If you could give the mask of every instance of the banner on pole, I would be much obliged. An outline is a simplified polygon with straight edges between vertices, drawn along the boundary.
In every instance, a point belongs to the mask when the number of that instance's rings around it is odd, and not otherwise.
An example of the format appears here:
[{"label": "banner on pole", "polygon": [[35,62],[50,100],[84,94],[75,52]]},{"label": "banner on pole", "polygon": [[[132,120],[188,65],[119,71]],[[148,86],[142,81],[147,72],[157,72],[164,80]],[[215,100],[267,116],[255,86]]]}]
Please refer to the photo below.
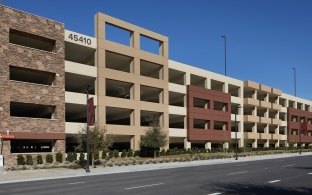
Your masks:
[{"label": "banner on pole", "polygon": [[95,122],[95,111],[94,102],[94,98],[92,97],[88,99],[88,110],[87,123],[89,126],[93,126]]}]

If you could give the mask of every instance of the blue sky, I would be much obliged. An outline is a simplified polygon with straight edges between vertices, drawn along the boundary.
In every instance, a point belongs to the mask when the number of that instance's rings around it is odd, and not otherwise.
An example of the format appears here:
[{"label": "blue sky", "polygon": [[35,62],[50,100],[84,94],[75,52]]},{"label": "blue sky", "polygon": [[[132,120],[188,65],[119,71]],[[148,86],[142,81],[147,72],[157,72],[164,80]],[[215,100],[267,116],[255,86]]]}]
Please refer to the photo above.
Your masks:
[{"label": "blue sky", "polygon": [[293,75],[292,67],[296,67],[297,73],[297,96],[312,100],[312,0],[159,0],[155,1],[137,0],[95,0],[91,1],[81,0],[55,0],[51,1],[45,0],[29,0],[25,1],[17,0],[2,0],[3,4],[11,7],[59,21],[65,24],[66,29],[93,36],[94,28],[94,16],[96,12],[101,12],[151,30],[169,37],[169,55],[170,59],[212,71],[224,75],[224,49],[221,35],[227,35],[227,75],[242,80],[250,80],[281,89],[285,93],[294,94]]}]

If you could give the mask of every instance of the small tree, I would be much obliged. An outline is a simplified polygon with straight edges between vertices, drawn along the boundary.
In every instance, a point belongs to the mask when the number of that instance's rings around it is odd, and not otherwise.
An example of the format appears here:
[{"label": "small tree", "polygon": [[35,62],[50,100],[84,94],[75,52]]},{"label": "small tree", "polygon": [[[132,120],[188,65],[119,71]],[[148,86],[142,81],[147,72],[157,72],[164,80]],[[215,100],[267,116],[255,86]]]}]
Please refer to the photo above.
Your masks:
[{"label": "small tree", "polygon": [[63,162],[63,154],[60,152],[58,152],[58,154],[57,152],[55,156],[56,162],[61,163]]},{"label": "small tree", "polygon": [[50,163],[49,164],[53,163],[53,155],[51,154],[47,154],[46,157],[46,163]]},{"label": "small tree", "polygon": [[37,164],[43,164],[43,162],[42,155],[39,154],[39,156],[38,154],[36,158]]},{"label": "small tree", "polygon": [[33,159],[31,155],[26,155],[26,165],[33,165]]},{"label": "small tree", "polygon": [[17,154],[17,164],[20,165],[25,165],[26,164],[25,159],[23,155],[19,154],[18,156]]},{"label": "small tree", "polygon": [[141,143],[141,145],[148,148],[152,148],[154,152],[154,157],[156,157],[156,150],[160,148],[165,146],[167,143],[167,133],[163,131],[159,125],[160,124],[154,123],[150,125],[150,126],[146,133],[146,136],[142,138]]},{"label": "small tree", "polygon": [[[109,135],[106,134],[107,130],[105,127],[101,127],[97,122],[93,127],[90,127],[89,132],[90,139],[89,140],[90,155],[92,156],[92,166],[94,166],[94,156],[96,156],[98,151],[105,150],[107,151],[110,146],[112,146],[113,142],[113,136]],[[87,128],[85,125],[85,127],[81,129],[77,136],[78,148],[79,149],[84,151],[87,147],[87,135],[86,137],[87,132]]]}]

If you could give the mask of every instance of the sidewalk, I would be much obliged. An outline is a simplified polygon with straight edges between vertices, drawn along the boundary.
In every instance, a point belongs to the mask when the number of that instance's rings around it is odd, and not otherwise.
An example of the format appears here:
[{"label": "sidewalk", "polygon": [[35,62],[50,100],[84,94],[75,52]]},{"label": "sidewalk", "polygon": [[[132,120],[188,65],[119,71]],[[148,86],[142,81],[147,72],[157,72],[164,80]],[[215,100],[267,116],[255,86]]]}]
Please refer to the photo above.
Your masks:
[{"label": "sidewalk", "polygon": [[287,157],[304,156],[312,155],[312,152],[307,152],[300,155],[298,153],[270,155],[260,156],[242,157],[237,160],[233,158],[229,159],[204,160],[187,162],[175,162],[155,164],[149,164],[137,165],[114,167],[104,167],[90,168],[91,173],[86,173],[84,169],[70,169],[64,168],[44,169],[30,170],[14,171],[0,172],[0,184],[18,182],[30,181],[51,179],[66,178],[82,176],[86,176],[108,174],[131,172],[143,171],[176,168],[196,166],[207,165],[244,162],[257,160],[274,159]]}]

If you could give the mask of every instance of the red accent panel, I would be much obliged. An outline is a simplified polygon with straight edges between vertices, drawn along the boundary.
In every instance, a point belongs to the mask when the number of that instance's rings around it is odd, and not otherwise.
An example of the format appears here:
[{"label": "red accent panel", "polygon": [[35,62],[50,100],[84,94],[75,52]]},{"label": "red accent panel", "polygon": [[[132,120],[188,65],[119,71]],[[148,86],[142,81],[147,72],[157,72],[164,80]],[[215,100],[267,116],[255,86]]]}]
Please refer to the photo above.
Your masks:
[{"label": "red accent panel", "polygon": [[[231,98],[230,94],[225,93],[217,91],[211,90],[196,86],[188,85],[187,88],[187,135],[188,141],[231,141]],[[210,128],[206,129],[198,129],[193,126],[194,119],[199,119],[206,120],[210,121]],[[208,100],[210,104],[209,108],[200,108],[194,107],[193,103],[195,98],[200,98],[198,99]],[[218,130],[214,129],[214,121],[219,121],[227,123],[227,130]],[[214,110],[214,102],[219,102],[227,104],[227,109],[224,111]]]},{"label": "red accent panel", "polygon": [[61,140],[65,140],[66,138],[66,137],[65,133],[42,133],[24,132],[13,132],[10,134],[15,136],[15,139],[44,139]]}]

